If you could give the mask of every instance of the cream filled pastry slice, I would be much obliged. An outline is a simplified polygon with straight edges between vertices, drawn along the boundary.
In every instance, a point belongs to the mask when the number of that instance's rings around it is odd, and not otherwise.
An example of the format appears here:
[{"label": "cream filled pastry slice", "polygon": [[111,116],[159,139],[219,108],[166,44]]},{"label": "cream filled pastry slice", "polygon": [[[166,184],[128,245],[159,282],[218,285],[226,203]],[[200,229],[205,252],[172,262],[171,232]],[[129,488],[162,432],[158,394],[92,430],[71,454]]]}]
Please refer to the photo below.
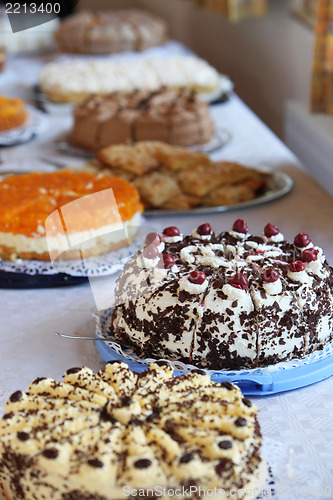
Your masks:
[{"label": "cream filled pastry slice", "polygon": [[8,500],[33,500],[45,498],[56,500],[119,500],[130,493],[134,499],[153,491],[159,496],[166,497],[168,489],[185,488],[191,485],[193,498],[199,498],[199,487],[204,490],[217,488],[216,498],[226,499],[233,488],[244,489],[241,499],[247,498],[245,489],[250,487],[260,489],[265,479],[265,465],[261,456],[261,436],[257,416],[257,408],[243,396],[238,387],[228,383],[218,384],[211,381],[209,377],[197,371],[175,378],[171,367],[158,363],[150,365],[147,371],[139,375],[132,373],[124,363],[114,362],[106,365],[105,369],[96,374],[86,367],[69,369],[66,373],[64,383],[47,378],[39,378],[32,382],[27,393],[17,391],[11,395],[5,408],[6,412],[0,422],[0,483]]},{"label": "cream filled pastry slice", "polygon": [[174,56],[163,58],[146,58],[132,59],[129,65],[128,61],[100,60],[62,61],[49,63],[44,66],[39,77],[42,91],[54,102],[78,102],[92,95],[104,95],[116,92],[132,92],[136,90],[157,91],[165,86],[169,88],[185,88],[199,92],[213,91],[218,87],[220,79],[218,72],[205,61],[193,56]]}]

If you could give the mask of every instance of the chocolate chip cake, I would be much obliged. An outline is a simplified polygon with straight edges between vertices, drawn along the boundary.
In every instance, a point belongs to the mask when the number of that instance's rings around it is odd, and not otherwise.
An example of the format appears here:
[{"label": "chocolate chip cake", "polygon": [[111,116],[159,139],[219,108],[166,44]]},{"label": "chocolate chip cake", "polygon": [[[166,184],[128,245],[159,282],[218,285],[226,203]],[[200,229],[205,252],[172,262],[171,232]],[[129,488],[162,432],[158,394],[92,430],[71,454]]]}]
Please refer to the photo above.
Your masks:
[{"label": "chocolate chip cake", "polygon": [[272,181],[270,174],[254,168],[234,162],[224,161],[212,161],[207,154],[197,151],[191,151],[184,147],[168,144],[164,142],[154,140],[152,141],[141,141],[130,144],[114,144],[101,149],[97,153],[95,159],[86,163],[84,167],[88,172],[99,173],[119,177],[134,184],[138,190],[145,209],[187,210],[197,206],[216,206],[237,204],[263,195],[270,187]]},{"label": "chocolate chip cake", "polygon": [[292,358],[299,358],[322,347],[333,338],[333,270],[328,264],[321,248],[313,245],[308,235],[302,232],[297,235],[293,243],[287,242],[276,226],[268,222],[261,236],[250,235],[245,220],[237,219],[231,231],[215,234],[207,222],[195,229],[191,236],[183,236],[177,227],[166,227],[161,236],[156,233],[149,233],[142,249],[126,265],[116,287],[116,303],[112,318],[111,333],[121,344],[132,346],[137,354],[150,358],[163,358],[190,363],[203,368],[215,369],[265,366]]},{"label": "chocolate chip cake", "polygon": [[112,500],[126,497],[135,498],[145,495],[168,496],[167,490],[179,488],[185,492],[179,496],[184,499],[191,486],[191,498],[200,498],[199,491],[215,489],[216,498],[225,499],[231,489],[244,489],[238,499],[248,498],[246,489],[260,488],[265,480],[265,464],[261,457],[261,436],[257,416],[257,408],[243,396],[239,388],[229,383],[216,384],[200,370],[174,378],[172,368],[159,363],[151,364],[146,372],[139,374],[131,372],[125,363],[111,362],[98,374],[86,367],[68,369],[63,382],[57,382],[49,378],[38,378],[30,384],[28,393],[17,391],[11,395],[5,409],[6,413],[0,421],[0,480],[8,500]]}]

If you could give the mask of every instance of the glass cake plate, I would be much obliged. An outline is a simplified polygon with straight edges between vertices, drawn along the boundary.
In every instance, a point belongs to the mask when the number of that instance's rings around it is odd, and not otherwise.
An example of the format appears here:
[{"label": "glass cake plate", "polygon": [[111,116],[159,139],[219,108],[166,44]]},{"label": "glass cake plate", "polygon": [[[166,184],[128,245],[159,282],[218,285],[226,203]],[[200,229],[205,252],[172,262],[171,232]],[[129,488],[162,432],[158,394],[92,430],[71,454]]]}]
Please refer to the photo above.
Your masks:
[{"label": "glass cake plate", "polygon": [[[326,345],[324,349],[316,351],[311,354],[299,359],[293,359],[265,367],[253,369],[229,370],[203,370],[216,382],[229,382],[236,383],[245,395],[267,396],[307,386],[325,379],[333,375],[333,341]],[[117,360],[124,361],[133,371],[140,372],[145,371],[150,363],[156,362],[159,358],[144,358],[136,355],[132,349],[121,345],[115,339],[110,336],[109,331],[111,320],[112,309],[106,309],[96,316],[96,346],[104,361]],[[199,367],[183,363],[179,361],[162,360],[169,363],[175,371],[175,375],[182,375]]]}]

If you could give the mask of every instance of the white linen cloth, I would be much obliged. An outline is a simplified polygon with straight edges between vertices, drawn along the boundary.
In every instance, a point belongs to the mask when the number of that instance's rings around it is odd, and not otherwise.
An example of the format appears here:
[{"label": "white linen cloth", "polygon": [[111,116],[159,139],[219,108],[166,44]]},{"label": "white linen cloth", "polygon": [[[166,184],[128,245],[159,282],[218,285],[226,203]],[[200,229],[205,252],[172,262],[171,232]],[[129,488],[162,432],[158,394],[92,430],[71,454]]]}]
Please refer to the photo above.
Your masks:
[{"label": "white linen cloth", "polygon": [[[86,285],[35,290],[0,290],[0,361],[1,365],[0,388],[0,414],[4,403],[14,390],[27,388],[30,381],[39,376],[48,376],[59,379],[68,367],[86,365],[97,371],[105,365],[97,352],[94,342],[69,340],[54,336],[55,330],[71,334],[94,335],[92,315],[95,305],[90,286]],[[303,169],[295,157],[234,93],[227,103],[213,106],[212,111],[216,123],[226,128],[232,136],[231,142],[212,155],[214,159],[234,160],[251,166],[267,166],[284,171],[294,179],[295,187],[289,195],[272,203],[241,211],[234,211],[206,216],[177,216],[146,219],[146,224],[158,232],[168,225],[177,225],[182,232],[189,234],[195,226],[209,221],[215,231],[229,230],[237,217],[246,219],[251,233],[260,235],[267,222],[277,225],[289,241],[300,231],[307,232],[314,243],[322,247],[329,261],[333,264],[333,200]],[[308,387],[274,396],[250,398],[261,408],[259,418],[263,434],[267,461],[272,464],[280,498],[333,498],[333,377]],[[44,135],[27,144],[2,150],[3,169],[8,163],[29,169],[33,168],[35,158],[47,157],[78,166],[84,160],[76,158],[68,159],[54,153],[52,141],[70,129],[71,115],[49,115],[49,126]],[[36,84],[42,59],[35,56],[22,58],[13,56],[8,63],[9,78],[0,85],[0,92],[21,96],[31,102],[31,85]],[[180,45],[172,42],[161,49],[154,49],[156,53],[184,51]],[[53,169],[48,164],[44,170]]]}]

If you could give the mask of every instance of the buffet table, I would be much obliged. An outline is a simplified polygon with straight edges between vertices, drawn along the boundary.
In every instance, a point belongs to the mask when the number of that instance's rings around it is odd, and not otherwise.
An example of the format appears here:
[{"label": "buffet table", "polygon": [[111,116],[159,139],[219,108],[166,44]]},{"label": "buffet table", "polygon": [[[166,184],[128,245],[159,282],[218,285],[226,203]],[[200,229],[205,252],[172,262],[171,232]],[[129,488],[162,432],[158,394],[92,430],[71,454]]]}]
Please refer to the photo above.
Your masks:
[{"label": "buffet table", "polygon": [[[213,154],[213,159],[232,160],[255,166],[266,166],[284,171],[294,180],[294,187],[291,193],[276,201],[256,207],[207,215],[192,215],[146,218],[144,224],[153,230],[160,231],[167,225],[176,225],[185,233],[190,233],[194,227],[208,221],[215,231],[229,230],[236,218],[245,218],[252,234],[260,234],[267,222],[277,225],[290,241],[300,231],[307,232],[314,243],[322,247],[329,262],[333,263],[333,200],[303,169],[297,159],[234,93],[228,101],[211,107],[215,122],[227,129],[231,137],[229,143]],[[68,367],[87,365],[96,371],[105,365],[92,340],[70,340],[58,337],[53,332],[87,336],[94,335],[94,321],[92,315],[97,310],[91,288],[88,283],[82,285],[40,289],[0,290],[1,331],[0,342],[0,359],[2,371],[0,382],[0,410],[11,393],[20,388],[26,388],[32,379],[45,375],[59,379]],[[333,498],[333,456],[332,452],[333,434],[333,377],[307,387],[271,396],[252,398],[259,407],[266,459],[271,466],[276,496],[280,498],[316,497]],[[12,168],[53,170],[52,161],[75,166],[82,164],[82,159],[65,157],[54,150],[53,141],[70,127],[71,116],[60,115],[48,115],[48,127],[39,137],[26,144],[1,150],[0,172],[10,164]],[[19,95],[32,102],[31,84],[36,83],[36,74],[41,62],[37,57],[22,59],[15,57],[10,67],[12,81],[2,83],[1,92]],[[25,75],[24,83],[18,78],[21,73]],[[266,497],[271,497],[271,492],[267,491]]]}]

